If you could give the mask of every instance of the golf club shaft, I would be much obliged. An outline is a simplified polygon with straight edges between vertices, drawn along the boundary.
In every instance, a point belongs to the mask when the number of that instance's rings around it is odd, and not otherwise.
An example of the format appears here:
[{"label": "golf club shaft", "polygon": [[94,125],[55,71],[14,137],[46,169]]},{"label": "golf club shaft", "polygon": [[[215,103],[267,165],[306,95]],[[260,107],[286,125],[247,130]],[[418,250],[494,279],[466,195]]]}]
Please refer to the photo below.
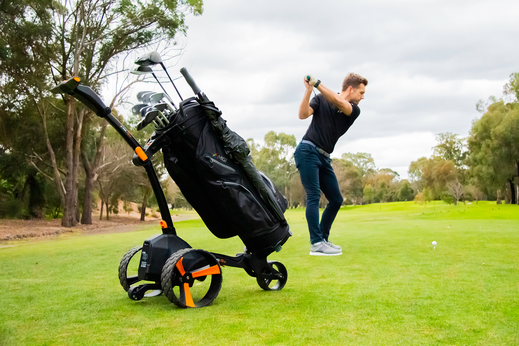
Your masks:
[{"label": "golf club shaft", "polygon": [[160,82],[156,75],[153,72],[152,74],[153,76],[160,86],[166,95],[167,95],[167,92]]},{"label": "golf club shaft", "polygon": [[178,95],[182,102],[183,100],[183,99],[177,88],[169,74],[164,64],[164,63],[160,62],[162,63],[160,63],[163,69],[166,73],[168,77],[175,89]]}]

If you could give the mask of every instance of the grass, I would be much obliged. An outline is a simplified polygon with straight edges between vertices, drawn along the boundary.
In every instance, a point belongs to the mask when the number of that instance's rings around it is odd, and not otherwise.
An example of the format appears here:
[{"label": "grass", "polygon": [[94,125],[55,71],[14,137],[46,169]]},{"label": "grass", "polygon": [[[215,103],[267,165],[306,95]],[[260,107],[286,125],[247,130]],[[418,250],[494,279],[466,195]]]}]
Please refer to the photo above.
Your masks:
[{"label": "grass", "polygon": [[[330,240],[343,246],[344,255],[335,257],[309,257],[308,234],[303,210],[291,210],[286,213],[294,235],[280,252],[269,256],[287,266],[289,277],[286,287],[280,292],[264,292],[242,269],[224,268],[222,290],[212,306],[200,309],[178,309],[163,296],[136,301],[129,299],[118,283],[117,268],[122,255],[130,248],[160,231],[158,226],[137,232],[90,236],[65,236],[52,241],[12,243],[13,247],[0,249],[0,289],[0,345],[360,345],[519,345],[519,207],[485,202],[470,205],[450,206],[440,202],[430,203],[426,207],[404,202],[342,208],[335,222]],[[198,219],[176,223],[178,234],[194,247],[232,255],[240,251],[243,246],[239,239],[220,240],[213,236]],[[438,242],[435,250],[430,243],[434,240]]]}]

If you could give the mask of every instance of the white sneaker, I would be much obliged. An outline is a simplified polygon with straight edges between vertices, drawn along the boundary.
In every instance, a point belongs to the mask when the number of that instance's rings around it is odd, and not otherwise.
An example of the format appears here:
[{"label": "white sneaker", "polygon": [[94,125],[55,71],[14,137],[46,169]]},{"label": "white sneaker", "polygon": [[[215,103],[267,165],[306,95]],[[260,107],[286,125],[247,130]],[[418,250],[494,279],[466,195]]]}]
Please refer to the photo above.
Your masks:
[{"label": "white sneaker", "polygon": [[335,256],[342,255],[342,250],[333,248],[325,241],[324,241],[319,242],[314,244],[311,244],[311,248],[310,255],[315,256]]},{"label": "white sneaker", "polygon": [[324,240],[329,246],[335,249],[340,250],[342,251],[342,247],[338,245],[334,244],[327,240]]}]

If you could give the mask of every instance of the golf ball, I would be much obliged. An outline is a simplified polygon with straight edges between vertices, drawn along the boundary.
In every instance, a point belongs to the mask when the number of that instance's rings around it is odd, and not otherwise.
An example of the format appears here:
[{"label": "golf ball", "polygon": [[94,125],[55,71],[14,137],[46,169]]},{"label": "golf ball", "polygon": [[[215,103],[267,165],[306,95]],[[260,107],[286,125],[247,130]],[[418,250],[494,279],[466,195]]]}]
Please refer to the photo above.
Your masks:
[{"label": "golf ball", "polygon": [[437,245],[437,243],[438,242],[434,241],[432,243],[433,246]]}]

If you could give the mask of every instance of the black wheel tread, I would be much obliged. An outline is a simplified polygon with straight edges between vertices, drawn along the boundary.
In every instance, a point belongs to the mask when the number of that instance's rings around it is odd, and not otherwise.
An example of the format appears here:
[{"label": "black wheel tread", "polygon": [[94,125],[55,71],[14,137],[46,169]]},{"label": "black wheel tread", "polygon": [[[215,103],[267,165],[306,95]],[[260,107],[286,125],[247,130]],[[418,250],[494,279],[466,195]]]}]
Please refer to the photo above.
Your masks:
[{"label": "black wheel tread", "polygon": [[270,281],[268,284],[265,279],[261,278],[258,276],[256,277],[258,285],[264,290],[269,291],[273,290],[275,291],[283,289],[286,283],[288,278],[288,274],[286,268],[281,262],[275,261],[268,261],[269,266],[270,265],[276,270],[284,275],[283,279],[277,280],[278,284],[274,285],[274,287],[269,287]]},{"label": "black wheel tread", "polygon": [[119,279],[121,285],[125,291],[128,291],[129,287],[130,287],[127,282],[127,268],[129,263],[131,259],[136,253],[142,249],[142,245],[138,245],[131,249],[125,254],[121,260],[118,271],[118,275]]},{"label": "black wheel tread", "polygon": [[179,250],[170,256],[164,265],[161,275],[161,285],[164,293],[168,299],[178,307],[185,308],[185,307],[175,295],[173,291],[173,286],[172,275],[178,261],[188,252],[195,249],[189,248]]}]

